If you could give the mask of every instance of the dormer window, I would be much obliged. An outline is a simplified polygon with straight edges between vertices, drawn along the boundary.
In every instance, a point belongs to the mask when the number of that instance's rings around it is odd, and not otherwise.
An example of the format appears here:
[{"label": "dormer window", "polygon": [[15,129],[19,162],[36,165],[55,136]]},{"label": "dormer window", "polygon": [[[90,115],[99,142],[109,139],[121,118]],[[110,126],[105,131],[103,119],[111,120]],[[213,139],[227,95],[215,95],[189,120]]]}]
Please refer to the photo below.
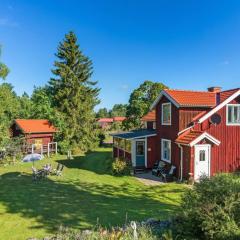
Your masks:
[{"label": "dormer window", "polygon": [[171,103],[163,103],[162,106],[162,125],[171,125]]},{"label": "dormer window", "polygon": [[227,125],[232,125],[232,126],[236,125],[240,125],[240,104],[231,104],[227,105]]}]

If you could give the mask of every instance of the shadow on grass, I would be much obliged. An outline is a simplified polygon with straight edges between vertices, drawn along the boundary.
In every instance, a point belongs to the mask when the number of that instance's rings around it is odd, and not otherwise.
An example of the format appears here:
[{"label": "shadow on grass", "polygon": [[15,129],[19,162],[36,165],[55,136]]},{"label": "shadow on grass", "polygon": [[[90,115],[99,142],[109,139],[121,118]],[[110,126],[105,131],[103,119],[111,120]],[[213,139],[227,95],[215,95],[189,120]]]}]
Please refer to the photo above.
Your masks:
[{"label": "shadow on grass", "polygon": [[[20,214],[23,218],[31,220],[33,218],[37,221],[38,225],[32,228],[44,228],[50,233],[54,233],[60,225],[68,226],[74,228],[83,229],[96,225],[98,218],[100,224],[104,226],[119,225],[124,224],[127,212],[128,220],[142,220],[148,217],[155,217],[164,218],[170,214],[173,214],[177,209],[173,200],[169,196],[170,190],[166,189],[167,192],[166,197],[161,200],[155,198],[143,188],[130,186],[126,183],[119,186],[114,186],[105,184],[91,183],[82,183],[78,181],[58,182],[54,181],[55,178],[45,180],[38,182],[32,182],[32,175],[22,175],[18,172],[7,173],[2,175],[0,181],[0,203],[6,207],[6,212],[12,214]],[[164,186],[161,191],[164,192]],[[30,222],[29,228],[32,227]],[[173,194],[176,192],[173,189]],[[151,192],[151,188],[148,190]]]},{"label": "shadow on grass", "polygon": [[81,169],[91,171],[96,173],[97,174],[111,174],[111,165],[113,160],[112,157],[112,153],[109,151],[91,151],[93,152],[89,152],[86,156],[77,156],[73,158],[75,159],[69,160],[68,159],[62,160],[58,160],[57,162],[62,164],[66,167],[71,169],[72,168]]}]

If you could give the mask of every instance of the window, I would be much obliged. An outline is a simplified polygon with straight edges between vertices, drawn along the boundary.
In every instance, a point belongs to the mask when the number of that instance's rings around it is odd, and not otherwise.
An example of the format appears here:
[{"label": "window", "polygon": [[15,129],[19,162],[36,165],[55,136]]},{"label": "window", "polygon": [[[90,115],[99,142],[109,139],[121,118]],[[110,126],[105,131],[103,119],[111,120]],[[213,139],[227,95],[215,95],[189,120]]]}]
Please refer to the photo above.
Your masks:
[{"label": "window", "polygon": [[206,151],[204,150],[200,150],[199,153],[199,161],[205,161],[206,160],[206,156],[205,155]]},{"label": "window", "polygon": [[171,142],[170,140],[162,139],[161,144],[161,156],[162,160],[169,162],[171,162]]},{"label": "window", "polygon": [[156,129],[156,122],[154,120],[153,125],[153,129]]},{"label": "window", "polygon": [[230,104],[228,105],[227,106],[227,125],[240,125],[240,104]]},{"label": "window", "polygon": [[171,125],[171,103],[163,103],[162,106],[162,125]]},{"label": "window", "polygon": [[143,141],[139,141],[137,142],[136,143],[136,155],[139,155],[140,156],[144,155],[144,147],[145,145]]}]

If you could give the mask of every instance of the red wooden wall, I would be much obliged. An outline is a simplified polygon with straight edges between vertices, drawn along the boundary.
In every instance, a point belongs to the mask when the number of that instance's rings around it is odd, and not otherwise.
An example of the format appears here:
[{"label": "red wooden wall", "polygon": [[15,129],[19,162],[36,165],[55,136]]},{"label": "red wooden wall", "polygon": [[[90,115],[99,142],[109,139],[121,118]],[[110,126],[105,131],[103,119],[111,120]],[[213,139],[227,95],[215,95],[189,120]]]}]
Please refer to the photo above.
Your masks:
[{"label": "red wooden wall", "polygon": [[153,136],[154,137],[148,137],[147,140],[147,168],[152,168],[154,164],[156,161],[156,141],[157,137]]},{"label": "red wooden wall", "polygon": [[[200,125],[201,130],[206,131],[216,138],[221,141],[220,146],[212,145],[211,156],[211,175],[220,172],[232,172],[240,169],[240,126],[226,126],[226,113],[227,107],[225,106],[217,112],[221,117],[221,123],[216,126],[210,123],[208,119]],[[240,97],[230,103],[240,103]],[[191,160],[194,161],[194,158]]]}]

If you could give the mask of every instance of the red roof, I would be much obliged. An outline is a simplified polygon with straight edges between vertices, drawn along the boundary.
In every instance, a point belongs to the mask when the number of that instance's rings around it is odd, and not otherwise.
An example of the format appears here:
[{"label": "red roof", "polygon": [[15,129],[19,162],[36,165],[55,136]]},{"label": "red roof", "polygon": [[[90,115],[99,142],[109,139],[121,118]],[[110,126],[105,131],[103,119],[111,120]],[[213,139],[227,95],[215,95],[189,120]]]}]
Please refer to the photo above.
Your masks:
[{"label": "red roof", "polygon": [[156,121],[156,112],[157,111],[153,110],[149,112],[144,116],[142,117],[142,121]]},{"label": "red roof", "polygon": [[44,119],[38,120],[40,119],[16,119],[15,122],[23,132],[24,133],[52,133],[57,132],[57,130],[48,120]]},{"label": "red roof", "polygon": [[113,121],[117,121],[121,122],[125,120],[127,118],[125,117],[113,117]]},{"label": "red roof", "polygon": [[101,118],[97,121],[100,123],[112,123],[113,122],[113,118]]},{"label": "red roof", "polygon": [[185,90],[173,90],[168,89],[164,90],[175,102],[181,106],[195,106],[212,107],[216,106],[216,93],[210,92],[191,91]]},{"label": "red roof", "polygon": [[185,144],[189,144],[198,137],[204,133],[201,131],[189,131],[191,132],[184,133],[177,137],[179,138],[176,139],[176,143]]}]

